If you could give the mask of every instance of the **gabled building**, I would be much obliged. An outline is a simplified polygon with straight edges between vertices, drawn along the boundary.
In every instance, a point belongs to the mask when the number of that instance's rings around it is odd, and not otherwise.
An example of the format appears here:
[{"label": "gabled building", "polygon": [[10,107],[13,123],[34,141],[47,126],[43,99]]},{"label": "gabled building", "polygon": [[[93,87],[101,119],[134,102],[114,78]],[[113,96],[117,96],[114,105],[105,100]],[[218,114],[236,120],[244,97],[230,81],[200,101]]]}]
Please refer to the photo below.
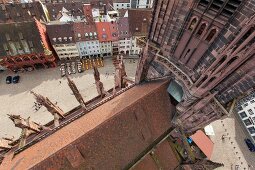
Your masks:
[{"label": "gabled building", "polygon": [[79,53],[80,57],[84,58],[85,57],[95,57],[100,56],[101,51],[100,50],[100,46],[97,33],[96,27],[95,23],[76,22],[74,24],[73,22],[74,35],[76,44],[79,51]]},{"label": "gabled building", "polygon": [[142,37],[146,37],[148,36],[152,10],[150,9],[129,9],[128,12],[128,22],[133,24],[129,24],[129,28],[132,38],[132,44],[130,52],[130,55],[137,55],[141,52],[141,48],[137,45],[137,38]]},{"label": "gabled building", "polygon": [[118,19],[118,23],[119,39],[119,52],[121,53],[128,54],[130,53],[131,45],[131,35],[129,31],[129,26],[128,17],[123,17]]},{"label": "gabled building", "polygon": [[115,55],[119,54],[119,38],[118,25],[117,23],[112,21],[113,22],[109,22],[110,27],[110,31],[112,39],[112,51],[113,55]]},{"label": "gabled building", "polygon": [[86,21],[85,18],[83,8],[83,4],[80,2],[65,2],[61,3],[46,3],[46,8],[47,6],[50,21],[57,21],[61,20],[62,22],[75,21]]},{"label": "gabled building", "polygon": [[60,60],[65,59],[79,58],[79,52],[76,45],[73,27],[73,23],[51,23],[47,25],[46,24],[47,31],[50,41]]},{"label": "gabled building", "polygon": [[114,10],[124,9],[128,9],[131,8],[131,0],[113,0],[113,6]]},{"label": "gabled building", "polygon": [[98,34],[98,38],[100,43],[100,47],[102,56],[111,56],[112,54],[112,36],[110,27],[110,23],[108,22],[96,22],[96,26]]},{"label": "gabled building", "polygon": [[0,65],[5,68],[13,71],[26,70],[30,71],[34,69],[52,67],[56,66],[56,59],[51,50],[51,47],[49,43],[47,38],[45,26],[35,19],[34,21],[20,22],[12,23],[0,24]]},{"label": "gabled building", "polygon": [[22,22],[27,21],[33,21],[34,19],[34,17],[39,21],[47,22],[48,20],[48,16],[46,15],[46,11],[45,9],[40,2],[33,2],[31,3],[6,3],[0,4],[0,23]]}]

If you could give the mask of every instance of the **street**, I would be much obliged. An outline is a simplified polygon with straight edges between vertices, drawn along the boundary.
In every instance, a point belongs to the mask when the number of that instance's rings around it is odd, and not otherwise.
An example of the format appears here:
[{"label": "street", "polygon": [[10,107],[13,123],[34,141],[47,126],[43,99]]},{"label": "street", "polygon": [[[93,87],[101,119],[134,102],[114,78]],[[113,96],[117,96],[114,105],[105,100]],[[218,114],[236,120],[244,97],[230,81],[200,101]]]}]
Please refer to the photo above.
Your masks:
[{"label": "street", "polygon": [[[50,121],[53,120],[53,116],[43,106],[36,112],[34,105],[35,100],[33,96],[30,92],[31,90],[37,93],[49,98],[52,102],[57,104],[64,112],[66,112],[79,105],[74,96],[71,90],[67,84],[67,81],[65,77],[61,77],[61,73],[59,67],[58,68],[37,70],[30,72],[19,73],[20,77],[20,82],[17,84],[6,84],[5,80],[8,75],[12,76],[16,75],[14,73],[7,71],[0,73],[0,110],[1,108],[0,117],[0,137],[7,137],[11,138],[13,135],[16,140],[19,137],[21,130],[15,127],[12,121],[8,118],[7,114],[20,114],[24,118],[30,117],[33,121],[41,124],[45,124]],[[70,77],[76,84],[85,101],[87,101],[93,98],[98,95],[96,89],[93,73],[93,68],[82,73],[71,74]],[[105,66],[98,69],[101,75],[101,80],[104,84],[105,90],[112,88],[114,84],[114,76],[113,78],[114,69],[111,58],[104,60]],[[137,60],[133,63],[128,59],[124,61],[127,74],[130,78],[134,79],[137,64]]]}]

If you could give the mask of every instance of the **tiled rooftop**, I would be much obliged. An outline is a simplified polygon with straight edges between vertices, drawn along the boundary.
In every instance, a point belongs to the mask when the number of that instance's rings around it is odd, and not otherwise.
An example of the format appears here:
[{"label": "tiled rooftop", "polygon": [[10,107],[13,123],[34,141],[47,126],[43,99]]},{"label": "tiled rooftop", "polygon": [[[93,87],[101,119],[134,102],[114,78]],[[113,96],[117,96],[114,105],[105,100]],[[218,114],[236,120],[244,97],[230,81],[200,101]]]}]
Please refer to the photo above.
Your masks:
[{"label": "tiled rooftop", "polygon": [[[152,142],[168,129],[171,127],[170,121],[171,117],[171,113],[174,108],[170,103],[168,95],[166,91],[169,82],[164,81],[160,81],[136,86],[106,103],[93,110],[89,113],[60,129],[43,140],[33,145],[16,155],[10,160],[8,156],[2,164],[0,168],[5,169],[10,169],[14,167],[17,169],[60,169],[64,167],[68,169],[80,168],[83,169],[89,168],[100,169],[122,169],[140,153]],[[174,162],[173,154],[164,157],[165,152],[171,152],[168,146],[161,146],[163,143],[159,147],[157,153],[161,159],[167,159]]]},{"label": "tiled rooftop", "polygon": [[12,23],[0,24],[0,56],[14,56],[18,55],[34,53],[38,53],[43,52],[43,48],[41,43],[40,40],[40,35],[36,24],[35,21],[30,21],[26,22],[22,22]]},{"label": "tiled rooftop", "polygon": [[134,36],[146,36],[148,33],[151,19],[152,11],[151,9],[129,9],[128,12],[128,17],[129,23],[133,23],[131,24],[129,24],[129,29],[133,37]]}]

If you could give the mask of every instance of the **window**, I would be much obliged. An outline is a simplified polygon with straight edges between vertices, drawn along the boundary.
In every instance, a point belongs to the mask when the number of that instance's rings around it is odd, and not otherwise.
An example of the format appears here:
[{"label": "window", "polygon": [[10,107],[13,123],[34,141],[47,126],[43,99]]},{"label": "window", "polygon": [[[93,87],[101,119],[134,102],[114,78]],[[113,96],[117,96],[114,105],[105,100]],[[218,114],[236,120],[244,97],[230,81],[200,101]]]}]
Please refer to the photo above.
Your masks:
[{"label": "window", "polygon": [[251,116],[252,115],[254,114],[252,110],[250,109],[249,108],[248,112]]},{"label": "window", "polygon": [[251,127],[249,128],[248,129],[251,134],[254,134],[255,132],[255,128],[254,127]]},{"label": "window", "polygon": [[217,32],[216,29],[212,29],[208,35],[205,40],[209,42],[212,40],[216,33]]},{"label": "window", "polygon": [[247,116],[245,112],[240,112],[242,113],[239,113],[241,117],[242,118],[246,118]]},{"label": "window", "polygon": [[192,31],[194,29],[197,22],[197,18],[193,18],[188,29],[188,30]]},{"label": "window", "polygon": [[250,119],[247,119],[243,120],[245,125],[247,126],[252,125],[252,121],[251,123]]},{"label": "window", "polygon": [[203,23],[200,27],[198,31],[197,30],[197,34],[198,36],[202,35],[202,34],[204,31],[206,27],[206,23]]}]

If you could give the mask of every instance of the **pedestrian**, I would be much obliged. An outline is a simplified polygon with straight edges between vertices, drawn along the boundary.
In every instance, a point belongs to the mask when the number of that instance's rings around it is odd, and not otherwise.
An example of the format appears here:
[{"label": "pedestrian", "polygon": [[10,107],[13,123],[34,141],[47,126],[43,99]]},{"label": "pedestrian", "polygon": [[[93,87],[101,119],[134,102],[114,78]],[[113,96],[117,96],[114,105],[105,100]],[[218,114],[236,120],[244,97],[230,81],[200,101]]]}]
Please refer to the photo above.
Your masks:
[{"label": "pedestrian", "polygon": [[59,85],[60,84],[63,82],[59,81]]}]

